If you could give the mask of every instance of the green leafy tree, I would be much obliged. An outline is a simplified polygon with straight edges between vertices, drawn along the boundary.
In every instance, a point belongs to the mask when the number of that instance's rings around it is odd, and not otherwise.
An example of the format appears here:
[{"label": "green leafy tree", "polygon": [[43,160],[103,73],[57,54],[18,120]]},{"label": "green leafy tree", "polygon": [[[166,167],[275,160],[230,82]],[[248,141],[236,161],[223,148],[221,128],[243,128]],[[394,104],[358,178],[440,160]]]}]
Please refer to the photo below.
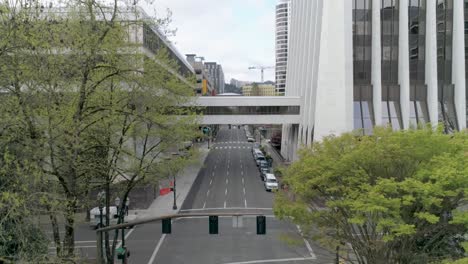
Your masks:
[{"label": "green leafy tree", "polygon": [[468,133],[448,135],[430,129],[414,130],[394,132],[390,129],[376,128],[373,136],[357,137],[353,134],[345,134],[339,137],[332,136],[314,144],[313,148],[302,150],[300,160],[285,171],[284,180],[290,191],[278,194],[275,207],[275,214],[283,218],[292,217],[293,221],[303,226],[309,236],[319,239],[323,244],[334,250],[338,248],[352,248],[357,263],[427,263],[448,258],[458,258],[464,255],[464,241],[463,236],[468,230],[468,213],[459,209],[465,204],[468,184]]},{"label": "green leafy tree", "polygon": [[[189,101],[193,85],[190,77],[179,74],[177,64],[166,50],[160,48],[149,53],[141,50],[142,42],[137,33],[145,27],[159,26],[152,20],[141,16],[137,9],[120,1],[115,1],[109,6],[107,1],[66,1],[65,12],[44,9],[40,1],[19,1],[2,1],[2,37],[0,45],[0,87],[2,94],[0,109],[2,116],[0,145],[4,147],[5,153],[15,147],[14,155],[22,155],[22,165],[9,165],[8,160],[1,164],[6,175],[19,177],[22,182],[37,182],[33,190],[38,192],[37,199],[50,218],[57,255],[69,259],[74,258],[74,233],[76,213],[90,204],[85,199],[92,187],[108,189],[111,184],[119,183],[125,186],[120,194],[122,203],[133,188],[139,184],[155,181],[157,168],[165,165],[162,155],[170,151],[181,142],[192,139],[197,134],[196,115],[189,110],[176,107]],[[106,260],[112,263],[116,240],[110,245],[109,234],[106,233]],[[145,43],[149,48],[161,46],[157,37],[152,37]],[[58,216],[65,220],[65,234],[61,237]],[[105,209],[110,216],[110,193],[107,191]],[[18,194],[19,202],[26,203],[23,192]],[[8,166],[22,170],[12,172],[7,170]],[[118,221],[123,221],[123,211]]]}]

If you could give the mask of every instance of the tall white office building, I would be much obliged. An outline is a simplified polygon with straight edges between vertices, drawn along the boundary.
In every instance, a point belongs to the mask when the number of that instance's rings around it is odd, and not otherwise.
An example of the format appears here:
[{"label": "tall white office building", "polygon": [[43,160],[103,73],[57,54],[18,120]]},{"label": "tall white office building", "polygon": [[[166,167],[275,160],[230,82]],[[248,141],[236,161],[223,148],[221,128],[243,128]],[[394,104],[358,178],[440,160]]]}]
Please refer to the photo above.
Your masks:
[{"label": "tall white office building", "polygon": [[302,97],[301,124],[284,126],[282,153],[287,159],[295,159],[296,149],[302,145],[307,145],[328,135],[358,130],[363,134],[372,134],[373,126],[386,125],[396,129],[407,129],[413,126],[429,124],[433,126],[442,123],[447,133],[467,129],[467,115],[468,25],[468,0],[291,0],[291,18],[286,88],[286,95]]},{"label": "tall white office building", "polygon": [[285,95],[286,77],[287,62],[288,52],[288,34],[290,17],[289,13],[290,9],[290,0],[280,0],[276,6],[276,37],[275,41],[276,59],[276,90],[279,95]]}]

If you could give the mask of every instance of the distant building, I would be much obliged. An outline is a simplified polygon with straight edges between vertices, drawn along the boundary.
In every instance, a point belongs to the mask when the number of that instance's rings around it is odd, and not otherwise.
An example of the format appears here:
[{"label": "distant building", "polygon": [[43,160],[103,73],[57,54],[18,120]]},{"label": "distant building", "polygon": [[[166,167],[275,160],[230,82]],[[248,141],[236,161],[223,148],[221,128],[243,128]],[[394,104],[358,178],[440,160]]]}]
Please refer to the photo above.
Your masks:
[{"label": "distant building", "polygon": [[230,80],[230,84],[235,86],[239,88],[242,88],[243,86],[252,84],[252,82],[248,81],[241,81],[233,78]]},{"label": "distant building", "polygon": [[225,79],[223,70],[221,65],[216,63],[217,62],[206,62],[205,64],[205,68],[212,79],[211,79],[217,94],[221,93],[224,93],[225,83]]},{"label": "distant building", "polygon": [[258,92],[254,91],[254,86],[252,85],[247,85],[242,87],[242,92],[244,96],[277,96],[278,94],[276,91],[275,86],[270,84],[258,84]]},{"label": "distant building", "polygon": [[196,90],[196,95],[201,96],[207,96],[216,94],[213,81],[207,70],[205,68],[203,61],[203,57],[197,57],[196,54],[186,54],[187,59],[188,63],[192,66],[195,72],[196,76],[196,82],[197,82],[195,90]]},{"label": "distant building", "polygon": [[290,15],[290,0],[280,0],[276,6],[276,41],[275,45],[276,55],[276,88],[277,92],[281,95],[285,95],[286,80],[287,64],[288,50],[289,38],[288,38]]}]

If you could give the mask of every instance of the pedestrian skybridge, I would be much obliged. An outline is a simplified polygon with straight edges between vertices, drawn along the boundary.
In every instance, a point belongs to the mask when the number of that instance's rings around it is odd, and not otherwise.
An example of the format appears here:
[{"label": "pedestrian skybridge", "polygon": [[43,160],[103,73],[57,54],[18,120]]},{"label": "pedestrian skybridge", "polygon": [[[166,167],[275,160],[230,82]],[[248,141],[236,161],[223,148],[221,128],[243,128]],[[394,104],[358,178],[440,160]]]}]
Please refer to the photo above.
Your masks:
[{"label": "pedestrian skybridge", "polygon": [[233,124],[237,125],[244,124],[298,124],[300,120],[300,97],[271,96],[262,96],[258,97],[250,96],[214,96],[210,97],[197,97],[194,103],[202,108],[201,113],[203,116],[200,121],[201,124]]}]

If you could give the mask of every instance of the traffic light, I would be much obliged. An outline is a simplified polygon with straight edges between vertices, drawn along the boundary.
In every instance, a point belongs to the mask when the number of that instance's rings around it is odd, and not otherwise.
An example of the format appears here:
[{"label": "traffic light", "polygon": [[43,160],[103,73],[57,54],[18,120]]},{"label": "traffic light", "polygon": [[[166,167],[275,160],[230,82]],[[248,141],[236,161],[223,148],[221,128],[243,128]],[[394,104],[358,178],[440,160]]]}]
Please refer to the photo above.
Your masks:
[{"label": "traffic light", "polygon": [[130,251],[125,248],[126,247],[120,247],[116,249],[117,256],[117,260],[118,259],[120,260],[125,259],[130,257]]},{"label": "traffic light", "polygon": [[256,217],[257,231],[257,235],[265,235],[266,233],[266,217],[264,216],[258,216]]},{"label": "traffic light", "polygon": [[218,216],[209,216],[209,234],[218,234]]},{"label": "traffic light", "polygon": [[165,234],[171,234],[171,218],[165,218],[167,219],[162,219],[162,233]]}]

